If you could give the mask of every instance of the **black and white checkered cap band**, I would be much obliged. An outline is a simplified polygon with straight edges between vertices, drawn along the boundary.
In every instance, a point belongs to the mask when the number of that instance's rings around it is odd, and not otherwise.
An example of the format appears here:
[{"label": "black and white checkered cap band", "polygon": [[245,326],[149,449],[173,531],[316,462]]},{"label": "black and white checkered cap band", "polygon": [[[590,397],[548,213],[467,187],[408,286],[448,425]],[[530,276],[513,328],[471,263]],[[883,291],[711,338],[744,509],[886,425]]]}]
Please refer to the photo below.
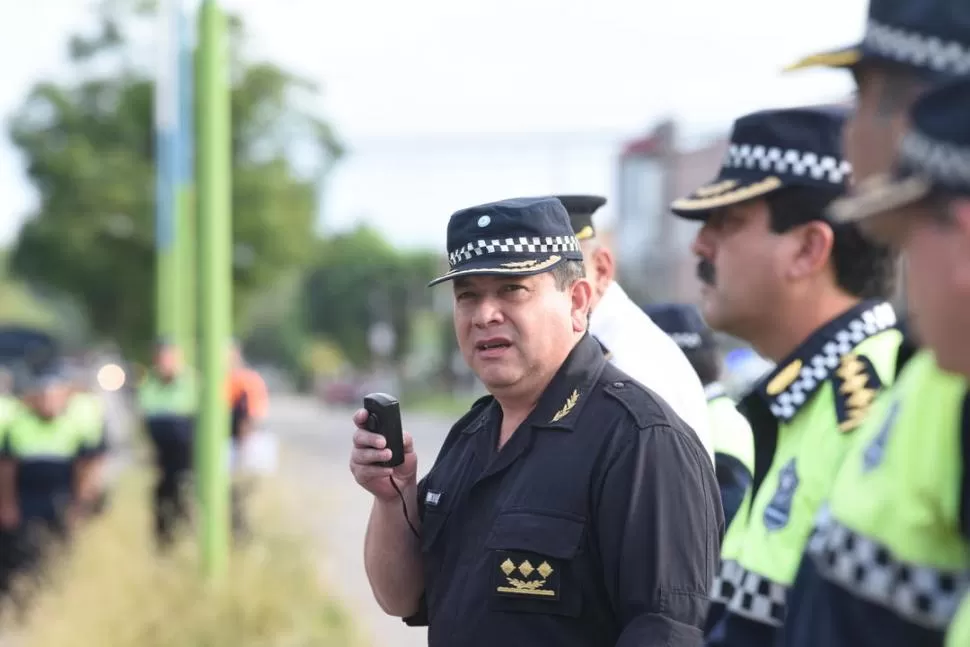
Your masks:
[{"label": "black and white checkered cap band", "polygon": [[874,53],[898,62],[944,74],[960,76],[970,73],[970,48],[958,42],[945,41],[940,38],[898,28],[871,20],[867,25],[863,41],[864,47]]},{"label": "black and white checkered cap band", "polygon": [[453,268],[462,261],[468,261],[476,257],[491,254],[514,254],[518,253],[539,254],[547,253],[552,254],[563,252],[576,252],[580,251],[579,243],[574,236],[557,236],[553,237],[526,237],[495,239],[484,239],[468,243],[462,247],[453,251],[449,255],[449,264]]},{"label": "black and white checkered cap band", "polygon": [[729,612],[772,627],[779,627],[784,623],[788,588],[752,571],[745,570],[738,583],[727,606]]},{"label": "black and white checkered cap band", "polygon": [[833,156],[778,147],[740,143],[730,143],[723,166],[729,169],[755,169],[776,174],[806,177],[819,181],[826,181],[840,185],[846,181],[852,170],[851,165],[848,161]]},{"label": "black and white checkered cap band", "polygon": [[957,146],[931,138],[919,132],[908,132],[901,143],[899,154],[901,163],[918,171],[919,175],[928,177],[932,181],[951,187],[958,187],[970,190],[970,148]]},{"label": "black and white checkered cap band", "polygon": [[861,342],[896,325],[898,316],[890,303],[881,303],[861,313],[859,317],[852,319],[845,328],[837,332],[831,340],[824,344],[822,350],[805,363],[797,379],[784,391],[775,397],[770,405],[770,410],[775,417],[783,421],[791,420],[820,383],[824,382],[839,365],[843,357],[852,351]]},{"label": "black and white checkered cap band", "polygon": [[889,548],[848,528],[834,520],[826,510],[818,517],[817,528],[807,548],[821,574],[857,596],[889,609],[909,622],[934,630],[944,630],[953,618],[964,595],[970,588],[970,569],[950,571],[900,561],[896,559]]}]

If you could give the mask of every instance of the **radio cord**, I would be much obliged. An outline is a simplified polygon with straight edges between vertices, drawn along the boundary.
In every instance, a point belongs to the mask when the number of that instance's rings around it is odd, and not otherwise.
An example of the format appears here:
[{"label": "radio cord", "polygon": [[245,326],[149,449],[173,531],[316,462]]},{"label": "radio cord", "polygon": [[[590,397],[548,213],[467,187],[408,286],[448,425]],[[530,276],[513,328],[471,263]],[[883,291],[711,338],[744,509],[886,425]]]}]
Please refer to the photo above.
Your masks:
[{"label": "radio cord", "polygon": [[394,489],[397,493],[401,501],[405,519],[410,529],[416,538],[421,539],[421,536],[415,528],[410,519],[406,502],[402,492],[391,475],[388,477]]}]

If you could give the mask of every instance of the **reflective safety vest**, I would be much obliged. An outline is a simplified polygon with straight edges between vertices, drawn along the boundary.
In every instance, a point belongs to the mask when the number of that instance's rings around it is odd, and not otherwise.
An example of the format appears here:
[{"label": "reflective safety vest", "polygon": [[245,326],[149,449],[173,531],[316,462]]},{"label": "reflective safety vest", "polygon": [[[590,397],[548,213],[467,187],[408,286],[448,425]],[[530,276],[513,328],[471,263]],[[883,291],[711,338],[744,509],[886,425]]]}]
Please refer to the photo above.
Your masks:
[{"label": "reflective safety vest", "polygon": [[73,495],[75,461],[79,458],[91,455],[99,451],[99,445],[92,443],[86,425],[68,410],[49,421],[39,417],[25,406],[8,424],[3,438],[2,455],[16,462],[16,495],[24,520],[39,519],[53,521]]},{"label": "reflective safety vest", "polygon": [[144,380],[138,390],[138,400],[140,408],[147,418],[162,416],[193,416],[197,411],[199,397],[197,381],[193,372],[185,370],[170,381],[166,382],[158,378],[154,373],[150,373]]},{"label": "reflective safety vest", "polygon": [[104,414],[104,402],[96,393],[80,392],[73,395],[68,403],[69,410],[86,429],[91,442],[98,443],[103,441],[105,419]]},{"label": "reflective safety vest", "polygon": [[784,623],[787,592],[795,577],[816,514],[849,447],[855,429],[862,423],[878,393],[895,378],[897,352],[903,339],[892,306],[884,301],[865,301],[822,327],[782,362],[738,406],[752,425],[756,447],[753,485],[748,497],[730,525],[722,546],[722,565],[712,589],[712,618],[715,622],[727,613],[761,625],[778,628]]},{"label": "reflective safety vest", "polygon": [[708,397],[708,408],[714,453],[734,457],[753,474],[754,470],[754,442],[751,428],[746,418],[738,411],[735,403],[726,393],[720,384],[715,383],[708,386],[705,390]]},{"label": "reflective safety vest", "polygon": [[965,647],[970,646],[970,595],[966,595],[946,635],[945,647]]},{"label": "reflective safety vest", "polygon": [[851,449],[834,483],[828,507],[820,513],[817,530],[807,548],[822,576],[869,603],[884,607],[908,623],[943,633],[953,618],[965,592],[970,588],[970,543],[961,531],[962,482],[964,469],[963,435],[969,432],[963,410],[969,397],[967,380],[939,370],[931,351],[923,350],[910,360],[892,391],[859,435],[859,442]]}]

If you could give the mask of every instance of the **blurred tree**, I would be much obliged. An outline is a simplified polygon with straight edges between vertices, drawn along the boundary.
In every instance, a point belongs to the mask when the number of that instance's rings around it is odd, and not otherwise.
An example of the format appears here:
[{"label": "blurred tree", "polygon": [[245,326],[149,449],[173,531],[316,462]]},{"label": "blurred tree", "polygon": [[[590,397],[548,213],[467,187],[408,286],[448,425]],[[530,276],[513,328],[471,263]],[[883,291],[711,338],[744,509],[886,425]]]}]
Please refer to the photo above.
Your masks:
[{"label": "blurred tree", "polygon": [[393,359],[399,360],[408,354],[411,335],[412,313],[431,306],[431,293],[425,286],[438,268],[439,260],[437,254],[426,252],[403,252],[396,250],[372,228],[362,226],[350,232],[339,234],[320,242],[315,256],[318,260],[311,266],[304,284],[303,300],[308,333],[331,340],[342,348],[350,362],[358,366],[368,366],[372,360],[368,337],[371,326],[379,321],[392,325],[396,338]]},{"label": "blurred tree", "polygon": [[[153,76],[141,34],[150,33],[153,3],[136,0],[107,1],[98,9],[98,30],[91,36],[74,36],[69,44],[74,81],[38,83],[10,123],[10,136],[26,160],[28,176],[39,194],[39,207],[22,229],[12,259],[12,270],[19,276],[72,295],[85,307],[95,334],[116,339],[127,352],[142,350],[154,331],[154,197]],[[317,185],[343,150],[330,127],[313,113],[318,91],[309,83],[268,62],[252,62],[246,55],[243,25],[235,16],[231,21],[233,130],[234,302],[238,317],[252,294],[269,285],[288,270],[304,265],[313,246]]]}]

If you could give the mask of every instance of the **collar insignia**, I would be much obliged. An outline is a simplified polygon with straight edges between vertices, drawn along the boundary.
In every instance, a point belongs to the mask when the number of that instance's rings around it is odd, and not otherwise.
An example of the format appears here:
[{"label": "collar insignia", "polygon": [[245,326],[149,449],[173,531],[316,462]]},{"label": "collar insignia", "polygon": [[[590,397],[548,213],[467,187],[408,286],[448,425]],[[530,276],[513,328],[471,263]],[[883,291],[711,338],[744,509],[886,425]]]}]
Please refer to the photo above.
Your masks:
[{"label": "collar insignia", "polygon": [[575,406],[578,400],[580,395],[578,390],[574,390],[568,398],[563,406],[553,417],[550,422],[558,422],[567,415],[568,415]]}]

